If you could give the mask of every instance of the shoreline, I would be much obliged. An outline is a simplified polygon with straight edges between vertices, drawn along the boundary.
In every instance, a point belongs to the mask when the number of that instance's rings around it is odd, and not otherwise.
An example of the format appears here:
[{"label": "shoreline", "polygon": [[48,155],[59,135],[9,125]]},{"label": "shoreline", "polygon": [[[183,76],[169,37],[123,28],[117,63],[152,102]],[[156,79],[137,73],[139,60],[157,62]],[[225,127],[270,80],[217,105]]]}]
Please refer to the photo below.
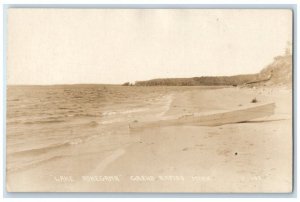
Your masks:
[{"label": "shoreline", "polygon": [[[198,126],[192,125],[170,126],[155,128],[150,128],[137,132],[129,131],[125,123],[120,125],[111,124],[107,129],[111,131],[111,135],[95,137],[92,141],[72,146],[67,152],[72,152],[73,156],[58,158],[27,170],[14,173],[7,173],[7,191],[65,191],[76,192],[80,191],[127,192],[187,192],[191,191],[200,192],[290,192],[292,185],[292,136],[291,105],[292,97],[291,90],[278,90],[262,88],[233,88],[209,89],[193,88],[167,93],[167,100],[161,97],[156,104],[150,106],[149,116],[145,116],[145,112],[138,112],[144,121],[155,118],[160,118],[193,112],[205,113],[224,110],[248,104],[254,96],[260,102],[272,101],[276,103],[275,114],[266,119],[271,120],[280,117],[285,117],[285,119],[276,121],[227,124],[220,126]],[[111,182],[91,182],[80,180],[83,176],[119,176],[119,181]],[[72,175],[74,182],[57,182],[55,177],[67,178]],[[160,180],[159,177],[172,176],[177,179],[178,176],[183,176],[185,180]],[[154,181],[143,181],[143,177],[152,176]],[[164,116],[153,116],[156,112]]]}]

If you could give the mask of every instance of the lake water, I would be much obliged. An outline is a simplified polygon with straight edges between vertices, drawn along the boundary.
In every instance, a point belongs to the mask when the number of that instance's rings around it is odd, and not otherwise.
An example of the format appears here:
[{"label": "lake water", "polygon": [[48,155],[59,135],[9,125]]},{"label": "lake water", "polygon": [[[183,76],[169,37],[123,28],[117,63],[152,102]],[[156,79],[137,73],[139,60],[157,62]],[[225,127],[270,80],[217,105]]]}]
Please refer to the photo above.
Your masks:
[{"label": "lake water", "polygon": [[[74,150],[79,149],[81,144],[89,144],[99,140],[100,149],[103,144],[115,144],[126,138],[120,138],[128,134],[128,123],[137,120],[143,120],[162,115],[167,109],[171,99],[169,94],[173,89],[169,87],[131,87],[115,86],[93,85],[61,85],[59,86],[9,86],[7,90],[7,171],[15,171],[36,165],[52,159],[75,154]],[[115,135],[115,142],[106,143],[105,137]],[[88,151],[80,151],[83,153]]]}]

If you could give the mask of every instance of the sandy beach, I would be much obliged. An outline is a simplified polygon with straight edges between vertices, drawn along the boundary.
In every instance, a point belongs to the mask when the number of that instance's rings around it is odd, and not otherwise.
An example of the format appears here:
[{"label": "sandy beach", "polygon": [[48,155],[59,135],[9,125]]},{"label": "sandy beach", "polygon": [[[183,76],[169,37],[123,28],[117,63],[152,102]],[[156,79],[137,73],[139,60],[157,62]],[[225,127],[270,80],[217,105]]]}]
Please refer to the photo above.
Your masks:
[{"label": "sandy beach", "polygon": [[[47,160],[20,169],[12,170],[7,169],[7,191],[22,192],[28,191],[35,192],[49,191],[54,192],[198,192],[206,193],[215,192],[257,192],[261,193],[278,192],[292,192],[292,90],[284,87],[256,87],[252,88],[234,87],[203,88],[199,87],[176,87],[168,89],[161,87],[122,87],[129,89],[139,89],[139,93],[134,94],[134,98],[143,100],[137,108],[124,107],[126,111],[111,110],[113,105],[106,104],[104,109],[108,109],[111,118],[92,117],[87,128],[83,129],[89,137],[78,139],[67,146],[36,150],[31,150],[26,153],[18,154],[21,159],[29,156],[50,155]],[[193,113],[216,113],[226,110],[233,110],[244,106],[260,104],[274,101],[276,106],[274,115],[252,120],[242,123],[234,123],[217,126],[198,126],[193,124],[146,128],[139,130],[133,130],[128,126],[133,122],[143,122],[163,120],[167,117],[173,117]],[[11,166],[18,156],[16,153],[7,156],[7,164]],[[149,92],[147,99],[139,96],[146,95],[141,92]],[[8,128],[8,141],[13,130]],[[250,103],[253,98],[257,98],[257,103]],[[149,103],[143,102],[149,98]],[[50,125],[53,129],[57,125]],[[60,155],[51,155],[55,152]]]}]

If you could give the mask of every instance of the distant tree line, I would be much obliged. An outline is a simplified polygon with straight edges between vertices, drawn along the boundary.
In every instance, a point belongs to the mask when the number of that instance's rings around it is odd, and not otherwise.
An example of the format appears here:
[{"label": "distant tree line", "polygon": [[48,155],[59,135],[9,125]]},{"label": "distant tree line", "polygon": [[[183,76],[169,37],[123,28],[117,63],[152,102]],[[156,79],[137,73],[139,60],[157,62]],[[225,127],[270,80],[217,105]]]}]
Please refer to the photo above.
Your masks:
[{"label": "distant tree line", "polygon": [[247,75],[225,76],[218,76],[214,77],[210,76],[197,77],[189,78],[174,78],[156,79],[145,81],[137,81],[134,85],[141,86],[157,86],[155,85],[164,86],[225,86],[229,85],[234,86],[241,85],[264,79],[263,77],[262,79],[260,74],[247,74]]}]

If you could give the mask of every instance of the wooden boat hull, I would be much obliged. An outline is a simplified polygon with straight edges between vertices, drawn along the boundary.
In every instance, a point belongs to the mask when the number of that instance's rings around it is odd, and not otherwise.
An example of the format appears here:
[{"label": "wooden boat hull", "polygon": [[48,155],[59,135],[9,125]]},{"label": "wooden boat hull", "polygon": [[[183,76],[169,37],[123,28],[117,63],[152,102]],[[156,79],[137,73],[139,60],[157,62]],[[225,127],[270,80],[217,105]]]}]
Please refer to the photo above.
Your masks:
[{"label": "wooden boat hull", "polygon": [[244,122],[259,118],[266,117],[274,114],[275,107],[275,103],[259,104],[256,103],[249,106],[241,107],[235,109],[217,113],[203,114],[196,113],[175,118],[171,118],[150,122],[142,122],[132,123],[129,125],[130,129],[134,129],[152,127],[159,127],[175,125],[188,125],[211,126],[217,126],[227,124]]}]

